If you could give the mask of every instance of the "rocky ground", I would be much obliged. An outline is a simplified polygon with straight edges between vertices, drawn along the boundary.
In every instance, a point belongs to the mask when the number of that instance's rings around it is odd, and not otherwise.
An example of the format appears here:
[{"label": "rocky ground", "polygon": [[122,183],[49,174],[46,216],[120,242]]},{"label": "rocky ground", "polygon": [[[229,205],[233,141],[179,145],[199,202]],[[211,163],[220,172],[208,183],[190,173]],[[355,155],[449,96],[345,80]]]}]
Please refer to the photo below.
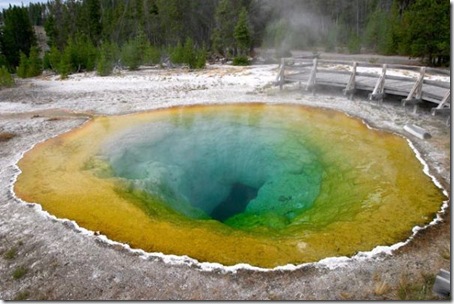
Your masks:
[{"label": "rocky ground", "polygon": [[[369,257],[359,256],[303,265],[292,270],[258,271],[239,267],[234,270],[217,267],[207,270],[196,264],[171,263],[171,259],[145,255],[130,251],[118,244],[110,244],[101,237],[75,229],[71,222],[58,220],[42,212],[39,206],[22,202],[14,197],[12,186],[19,171],[15,165],[22,155],[37,143],[80,126],[93,115],[109,115],[129,113],[169,106],[202,103],[258,102],[307,104],[319,107],[333,108],[364,119],[370,126],[385,129],[408,137],[428,166],[427,170],[450,195],[450,129],[444,116],[432,116],[426,108],[414,115],[411,108],[403,108],[398,101],[387,100],[380,106],[367,100],[360,94],[350,101],[338,92],[318,92],[316,97],[290,85],[281,91],[271,85],[277,73],[277,65],[242,67],[214,65],[202,71],[172,70],[145,68],[135,72],[123,71],[110,77],[99,77],[92,74],[77,74],[64,81],[53,75],[18,81],[16,88],[0,90],[0,299],[7,300],[33,299],[38,300],[134,300],[147,299],[172,300],[185,299],[310,300],[349,300],[440,299],[432,293],[433,281],[440,268],[450,269],[450,206],[440,213],[438,222],[419,232],[404,245],[400,244]],[[432,139],[422,140],[404,133],[403,126],[408,123],[416,124],[431,132]]]}]

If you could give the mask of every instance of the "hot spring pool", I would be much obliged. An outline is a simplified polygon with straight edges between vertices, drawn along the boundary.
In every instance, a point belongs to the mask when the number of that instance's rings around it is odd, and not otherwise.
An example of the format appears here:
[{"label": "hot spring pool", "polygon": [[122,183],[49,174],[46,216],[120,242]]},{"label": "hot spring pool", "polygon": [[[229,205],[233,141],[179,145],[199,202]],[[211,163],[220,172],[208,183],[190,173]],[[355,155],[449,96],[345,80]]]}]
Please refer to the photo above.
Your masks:
[{"label": "hot spring pool", "polygon": [[414,226],[427,224],[433,219],[445,198],[442,192],[423,171],[423,167],[404,138],[386,132],[370,129],[362,122],[335,111],[292,105],[236,104],[229,105],[177,107],[130,115],[111,117],[97,117],[80,128],[37,145],[22,158],[18,165],[22,171],[13,187],[16,195],[26,201],[39,203],[48,212],[58,217],[74,220],[82,227],[105,234],[109,238],[146,251],[189,256],[198,260],[231,265],[241,263],[264,267],[317,261],[326,257],[351,256],[360,251],[369,251],[379,245],[390,245],[408,238]]}]

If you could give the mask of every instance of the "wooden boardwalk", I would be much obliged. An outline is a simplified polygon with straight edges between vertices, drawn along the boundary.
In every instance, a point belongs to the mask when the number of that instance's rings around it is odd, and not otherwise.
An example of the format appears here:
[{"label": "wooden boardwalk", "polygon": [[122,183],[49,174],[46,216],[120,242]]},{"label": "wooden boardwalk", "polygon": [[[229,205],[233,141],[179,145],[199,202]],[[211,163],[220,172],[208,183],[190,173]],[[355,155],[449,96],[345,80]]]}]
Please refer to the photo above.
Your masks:
[{"label": "wooden boardwalk", "polygon": [[[433,115],[441,112],[450,113],[451,96],[450,91],[450,81],[437,81],[427,79],[427,73],[440,74],[450,77],[450,71],[421,67],[386,64],[382,65],[367,63],[321,60],[314,58],[282,58],[276,80],[276,84],[282,89],[286,83],[299,83],[306,91],[313,91],[320,86],[342,87],[344,94],[351,98],[357,90],[369,91],[369,100],[375,100],[381,103],[387,94],[405,97],[401,100],[403,105],[412,104],[417,110],[417,105],[424,101],[431,102],[434,106],[432,110]],[[399,76],[412,73],[414,76]]]}]

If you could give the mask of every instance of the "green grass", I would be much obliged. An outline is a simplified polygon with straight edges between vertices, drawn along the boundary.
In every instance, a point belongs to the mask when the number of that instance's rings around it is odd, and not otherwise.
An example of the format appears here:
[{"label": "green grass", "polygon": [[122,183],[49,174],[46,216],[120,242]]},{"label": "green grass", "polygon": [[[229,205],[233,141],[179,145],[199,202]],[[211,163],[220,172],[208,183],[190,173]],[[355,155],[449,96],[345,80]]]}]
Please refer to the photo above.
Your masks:
[{"label": "green grass", "polygon": [[422,281],[414,282],[410,282],[407,276],[402,277],[400,281],[399,286],[397,293],[399,299],[404,301],[405,300],[431,300],[436,299],[432,292],[432,288],[435,281],[435,275],[431,274],[422,274]]},{"label": "green grass", "polygon": [[450,252],[450,247],[448,246],[446,246],[442,248],[440,254],[441,257],[446,260],[450,260],[451,257]]},{"label": "green grass", "polygon": [[22,291],[22,292],[17,293],[13,300],[16,301],[23,301],[29,298],[30,294],[30,292],[26,291]]},{"label": "green grass", "polygon": [[247,56],[238,56],[233,59],[233,65],[236,66],[246,66],[250,65],[250,64],[249,60]]},{"label": "green grass", "polygon": [[23,266],[19,266],[13,271],[12,275],[13,279],[18,280],[24,277],[28,271],[28,269],[27,268]]},{"label": "green grass", "polygon": [[15,247],[13,247],[4,254],[4,258],[7,260],[11,260],[15,258],[17,254],[17,248]]}]

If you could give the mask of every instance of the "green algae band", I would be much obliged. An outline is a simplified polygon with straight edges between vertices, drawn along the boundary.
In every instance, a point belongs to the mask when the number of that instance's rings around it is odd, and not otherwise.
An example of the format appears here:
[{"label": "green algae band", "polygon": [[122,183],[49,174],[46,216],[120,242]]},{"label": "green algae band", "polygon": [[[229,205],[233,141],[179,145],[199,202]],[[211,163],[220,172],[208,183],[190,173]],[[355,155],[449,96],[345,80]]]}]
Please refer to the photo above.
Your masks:
[{"label": "green algae band", "polygon": [[25,200],[39,203],[49,212],[59,217],[73,219],[85,228],[101,232],[110,238],[144,250],[189,256],[202,261],[216,262],[228,265],[243,263],[264,267],[311,262],[327,257],[354,254],[359,251],[368,251],[379,245],[390,245],[408,238],[414,226],[428,224],[439,209],[444,198],[443,194],[422,171],[422,165],[417,159],[405,139],[388,133],[369,129],[360,121],[334,111],[287,105],[240,104],[236,105],[179,107],[119,117],[98,117],[81,128],[38,145],[18,163],[22,171],[15,185],[15,193]]}]

